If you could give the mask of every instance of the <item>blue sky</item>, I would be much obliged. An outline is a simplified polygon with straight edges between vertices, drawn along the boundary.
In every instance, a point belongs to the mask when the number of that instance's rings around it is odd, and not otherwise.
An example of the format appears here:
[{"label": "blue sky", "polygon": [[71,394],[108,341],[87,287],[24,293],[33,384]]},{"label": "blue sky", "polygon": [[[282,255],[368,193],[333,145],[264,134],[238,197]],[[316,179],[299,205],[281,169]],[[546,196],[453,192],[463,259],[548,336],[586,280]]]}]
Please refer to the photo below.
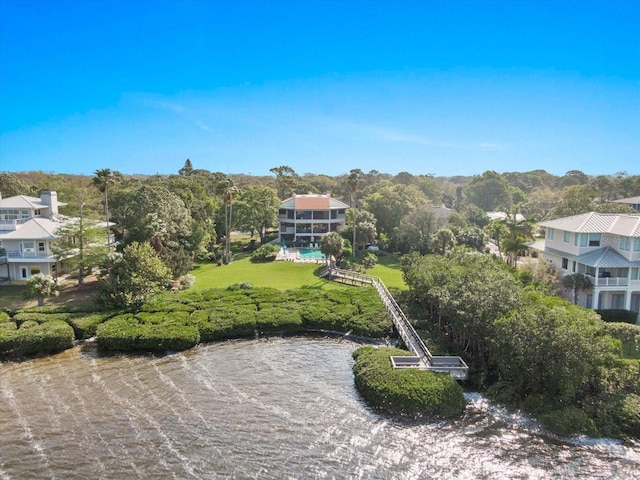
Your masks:
[{"label": "blue sky", "polygon": [[188,157],[197,169],[268,176],[270,168],[286,164],[297,171],[338,175],[357,168],[394,174],[401,171],[444,176],[541,169],[560,175],[575,168],[589,174],[640,173],[640,1],[455,1],[365,1],[29,0],[0,0],[0,171],[42,170],[47,172],[88,174],[106,167],[130,174],[177,173]]}]

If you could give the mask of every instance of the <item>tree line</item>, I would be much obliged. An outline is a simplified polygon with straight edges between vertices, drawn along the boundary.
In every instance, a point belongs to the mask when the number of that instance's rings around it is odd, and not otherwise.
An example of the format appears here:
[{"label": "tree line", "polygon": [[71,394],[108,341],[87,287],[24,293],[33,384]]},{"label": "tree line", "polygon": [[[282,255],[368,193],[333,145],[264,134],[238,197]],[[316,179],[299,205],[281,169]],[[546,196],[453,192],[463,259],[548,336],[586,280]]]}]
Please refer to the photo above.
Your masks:
[{"label": "tree line", "polygon": [[414,253],[402,257],[403,274],[409,289],[409,301],[412,306],[412,317],[422,319],[422,325],[454,351],[465,357],[471,369],[470,376],[477,387],[502,403],[525,410],[562,435],[584,434],[594,436],[631,436],[637,438],[640,434],[640,390],[638,361],[624,358],[623,345],[640,347],[640,329],[636,325],[604,322],[595,311],[576,306],[554,295],[545,282],[532,280],[535,276],[523,274],[489,255],[482,255],[463,249],[457,249],[444,255],[421,255]]},{"label": "tree line", "polygon": [[[175,280],[187,274],[195,262],[209,260],[227,263],[232,259],[230,238],[232,230],[249,232],[264,243],[269,232],[276,228],[280,202],[295,193],[326,193],[351,205],[347,213],[347,228],[341,232],[347,252],[357,253],[369,244],[377,244],[383,249],[405,254],[411,252],[444,254],[458,244],[483,252],[488,238],[492,239],[511,264],[515,263],[526,241],[534,235],[533,226],[537,221],[596,210],[603,212],[630,212],[630,207],[610,201],[640,194],[640,176],[621,172],[611,175],[589,176],[577,170],[568,171],[564,176],[555,176],[542,170],[500,173],[489,171],[470,177],[442,177],[404,172],[392,175],[372,170],[366,173],[357,168],[338,176],[307,173],[301,175],[288,166],[272,167],[269,176],[231,175],[195,168],[188,158],[175,175],[125,175],[108,168],[96,170],[92,176],[38,172],[0,173],[0,191],[4,197],[22,194],[36,196],[43,190],[56,190],[60,200],[66,203],[61,212],[80,221],[68,223],[62,233],[69,243],[59,242],[59,254],[78,275],[81,283],[84,273],[103,262],[108,254],[121,253],[126,246],[136,243],[149,245]],[[503,218],[493,221],[486,213],[493,211],[504,212]],[[115,237],[115,244],[107,237],[108,224]],[[72,249],[77,255],[67,255]]]}]

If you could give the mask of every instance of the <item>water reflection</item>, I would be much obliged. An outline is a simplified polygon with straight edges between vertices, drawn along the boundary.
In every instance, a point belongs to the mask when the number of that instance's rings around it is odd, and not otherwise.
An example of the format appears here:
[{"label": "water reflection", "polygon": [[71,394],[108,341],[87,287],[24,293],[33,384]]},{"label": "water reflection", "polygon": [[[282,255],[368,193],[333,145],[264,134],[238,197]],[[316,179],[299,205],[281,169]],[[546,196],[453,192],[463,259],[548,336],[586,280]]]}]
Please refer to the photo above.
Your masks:
[{"label": "water reflection", "polygon": [[454,478],[458,479],[497,478],[637,478],[640,467],[640,446],[625,446],[604,440],[567,442],[545,435],[535,423],[487,403],[480,395],[468,395],[469,406],[463,418],[452,422],[412,422],[379,416],[364,405],[353,386],[351,353],[358,345],[331,339],[289,338],[211,344],[168,357],[99,355],[91,344],[57,356],[20,363],[0,364],[0,478],[204,478]]}]

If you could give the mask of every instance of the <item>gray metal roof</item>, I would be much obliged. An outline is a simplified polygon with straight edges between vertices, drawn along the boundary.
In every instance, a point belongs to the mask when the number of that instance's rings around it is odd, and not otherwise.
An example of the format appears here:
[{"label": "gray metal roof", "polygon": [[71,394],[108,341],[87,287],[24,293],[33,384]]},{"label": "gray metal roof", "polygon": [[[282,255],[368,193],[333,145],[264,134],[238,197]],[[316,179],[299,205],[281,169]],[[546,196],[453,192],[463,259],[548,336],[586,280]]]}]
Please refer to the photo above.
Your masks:
[{"label": "gray metal roof", "polygon": [[19,226],[16,230],[5,233],[0,232],[0,239],[5,240],[21,240],[25,239],[34,240],[52,240],[58,238],[55,233],[61,225],[61,222],[56,222],[46,218],[33,218]]},{"label": "gray metal roof", "polygon": [[577,233],[609,233],[623,236],[636,237],[640,237],[640,214],[607,214],[592,212],[541,222],[539,226]]},{"label": "gray metal roof", "polygon": [[600,248],[596,250],[580,255],[572,255],[566,252],[559,250],[550,248],[546,248],[538,242],[530,242],[529,248],[534,248],[543,252],[552,254],[589,266],[603,268],[621,268],[640,267],[640,261],[631,261],[625,258],[613,248],[609,246]]},{"label": "gray metal roof", "polygon": [[626,268],[634,266],[640,266],[640,262],[631,262],[618,253],[616,250],[608,246],[597,250],[575,257],[576,261],[583,264],[594,267],[607,268]]},{"label": "gray metal roof", "polygon": [[48,208],[48,205],[42,203],[41,199],[39,198],[22,195],[17,195],[19,196],[14,196],[0,199],[0,208],[21,209],[35,209]]},{"label": "gray metal roof", "polygon": [[640,196],[634,196],[636,197],[631,197],[615,200],[611,201],[615,203],[634,204],[640,204]]}]

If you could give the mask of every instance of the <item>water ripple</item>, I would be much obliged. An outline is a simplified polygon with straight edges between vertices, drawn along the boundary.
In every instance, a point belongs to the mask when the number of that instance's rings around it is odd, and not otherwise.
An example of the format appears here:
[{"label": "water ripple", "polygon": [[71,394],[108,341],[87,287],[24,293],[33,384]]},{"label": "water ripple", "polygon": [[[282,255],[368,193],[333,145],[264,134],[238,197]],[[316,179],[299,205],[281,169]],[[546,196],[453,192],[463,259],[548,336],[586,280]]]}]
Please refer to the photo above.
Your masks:
[{"label": "water ripple", "polygon": [[365,405],[353,386],[351,353],[358,345],[331,339],[275,338],[204,345],[190,351],[165,357],[101,355],[91,343],[50,358],[0,365],[0,478],[94,478],[185,479],[233,478],[394,479],[474,479],[637,478],[640,470],[640,444],[627,445],[604,439],[562,439],[546,434],[538,424],[521,415],[496,406],[477,394],[467,394],[468,407],[462,418],[449,422],[410,421],[380,416]]}]

